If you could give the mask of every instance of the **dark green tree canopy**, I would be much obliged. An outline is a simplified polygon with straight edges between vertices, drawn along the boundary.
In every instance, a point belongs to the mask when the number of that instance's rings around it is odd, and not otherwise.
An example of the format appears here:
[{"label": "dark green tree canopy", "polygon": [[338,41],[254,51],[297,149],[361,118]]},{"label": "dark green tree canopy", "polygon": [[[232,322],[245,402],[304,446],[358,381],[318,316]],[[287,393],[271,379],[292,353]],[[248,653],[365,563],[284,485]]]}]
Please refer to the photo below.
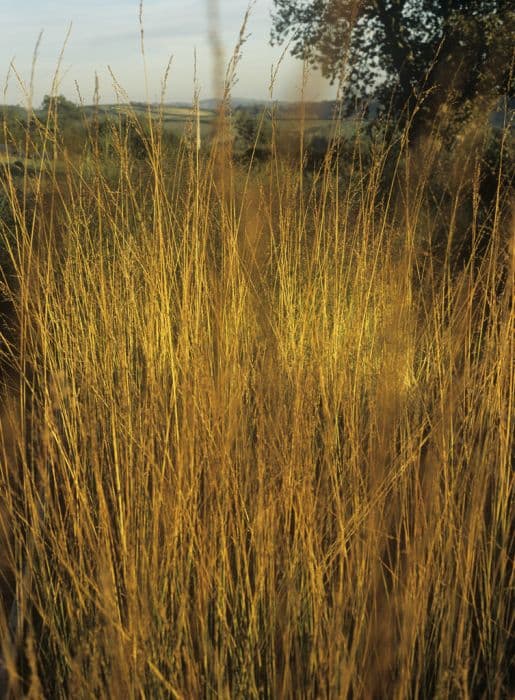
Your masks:
[{"label": "dark green tree canopy", "polygon": [[428,127],[446,102],[451,104],[462,119],[473,102],[509,92],[510,73],[513,60],[513,39],[515,35],[515,9],[511,0],[315,0],[274,0],[272,40],[275,44],[290,39],[293,55],[307,60],[321,68],[324,75],[334,81],[344,80],[349,101],[356,98],[376,98],[389,105],[398,113],[406,106],[409,113],[422,95],[426,95],[414,124],[416,130]]},{"label": "dark green tree canopy", "polygon": [[46,118],[49,113],[56,113],[59,118],[76,118],[80,117],[80,108],[74,103],[67,99],[62,95],[55,96],[45,95],[42,104],[41,109]]}]

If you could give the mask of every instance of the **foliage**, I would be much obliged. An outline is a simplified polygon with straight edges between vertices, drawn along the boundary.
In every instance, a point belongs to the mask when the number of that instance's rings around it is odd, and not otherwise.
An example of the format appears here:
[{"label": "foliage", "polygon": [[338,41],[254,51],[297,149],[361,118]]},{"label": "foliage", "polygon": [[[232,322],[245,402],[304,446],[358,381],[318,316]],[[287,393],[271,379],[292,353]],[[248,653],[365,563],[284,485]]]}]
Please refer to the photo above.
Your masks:
[{"label": "foliage", "polygon": [[43,118],[46,120],[50,117],[61,121],[68,119],[76,119],[80,118],[81,112],[80,108],[74,103],[69,100],[62,95],[56,96],[45,95],[41,106],[41,110],[43,114]]},{"label": "foliage", "polygon": [[259,160],[267,158],[270,154],[271,140],[271,130],[270,121],[264,113],[256,114],[245,108],[240,108],[235,110],[234,119],[234,128],[239,139],[243,153],[244,159],[254,158]]},{"label": "foliage", "polygon": [[456,121],[464,120],[477,100],[491,109],[491,98],[508,91],[513,58],[512,40],[515,33],[515,14],[512,3],[502,0],[370,0],[361,3],[351,0],[275,0],[273,40],[278,42],[291,37],[293,54],[320,65],[324,74],[334,80],[344,78],[349,97],[378,98],[398,116],[404,110],[404,121],[412,119],[412,133],[427,131],[443,109],[457,110]]}]

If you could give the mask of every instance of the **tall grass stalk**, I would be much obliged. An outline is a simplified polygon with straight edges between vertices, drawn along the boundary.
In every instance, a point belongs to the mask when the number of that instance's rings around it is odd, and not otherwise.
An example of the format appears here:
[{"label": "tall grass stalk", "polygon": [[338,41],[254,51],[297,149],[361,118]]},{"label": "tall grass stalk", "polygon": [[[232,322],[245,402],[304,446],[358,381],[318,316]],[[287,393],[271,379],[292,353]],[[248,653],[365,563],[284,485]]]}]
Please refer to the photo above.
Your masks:
[{"label": "tall grass stalk", "polygon": [[[2,185],[13,223],[1,229],[6,258],[3,289],[13,305],[13,334],[4,343],[5,363],[12,367],[6,385],[0,450],[5,604],[0,612],[1,646],[6,691],[10,697],[333,698],[506,697],[508,692],[509,590],[513,585],[511,534],[514,369],[513,266],[506,244],[508,219],[498,214],[489,220],[489,246],[457,271],[435,263],[424,244],[434,236],[429,175],[402,141],[389,195],[383,184],[389,144],[385,141],[367,164],[359,139],[345,162],[328,160],[313,178],[280,158],[275,148],[269,163],[246,172],[226,154],[221,178],[220,147],[206,154],[183,143],[173,162],[164,158],[159,128],[154,126],[145,164],[133,160],[123,130],[113,134],[114,151],[106,157],[92,140],[82,157],[55,153],[60,165],[24,179],[21,193],[10,177]],[[60,148],[49,124],[43,134],[43,152]]]}]

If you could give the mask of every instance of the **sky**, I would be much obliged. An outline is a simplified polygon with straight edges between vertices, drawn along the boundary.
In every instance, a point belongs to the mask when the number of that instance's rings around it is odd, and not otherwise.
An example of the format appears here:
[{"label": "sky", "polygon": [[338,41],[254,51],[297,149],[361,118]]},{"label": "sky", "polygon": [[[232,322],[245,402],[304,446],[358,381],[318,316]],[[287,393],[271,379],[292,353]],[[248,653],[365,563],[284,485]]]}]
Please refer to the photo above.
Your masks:
[{"label": "sky", "polygon": [[[197,56],[197,75],[201,99],[216,96],[216,88],[212,44],[210,40],[209,3],[218,2],[218,34],[226,63],[232,54],[248,4],[246,0],[143,0],[143,16],[147,85],[141,50],[139,19],[139,0],[0,0],[0,13],[2,32],[0,43],[0,75],[3,104],[26,104],[37,37],[42,33],[34,69],[32,105],[37,108],[45,94],[50,94],[58,65],[57,81],[54,91],[74,101],[93,102],[96,75],[98,76],[100,101],[106,103],[124,101],[123,92],[133,101],[158,101],[168,60],[173,56],[164,101],[191,101],[194,90],[194,50]],[[233,94],[238,97],[264,99],[269,97],[271,67],[277,64],[284,48],[269,46],[272,0],[255,0],[247,27],[248,38],[244,46]],[[298,100],[302,78],[302,63],[287,55],[281,64],[273,95],[278,99]],[[316,73],[309,81],[306,99],[329,99],[333,95],[330,88]],[[110,69],[122,91],[116,89]],[[61,64],[58,60],[66,40]],[[17,73],[9,68],[12,62]]]}]

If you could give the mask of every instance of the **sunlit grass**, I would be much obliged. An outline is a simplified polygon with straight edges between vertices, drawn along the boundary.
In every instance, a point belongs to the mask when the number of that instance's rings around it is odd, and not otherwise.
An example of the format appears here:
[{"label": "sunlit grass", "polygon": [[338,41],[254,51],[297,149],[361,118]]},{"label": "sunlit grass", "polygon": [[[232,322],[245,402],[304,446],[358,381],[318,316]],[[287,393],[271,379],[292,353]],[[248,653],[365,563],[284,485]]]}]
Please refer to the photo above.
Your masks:
[{"label": "sunlit grass", "polygon": [[158,130],[149,136],[147,163],[133,161],[122,131],[108,160],[95,149],[95,134],[82,157],[59,153],[58,168],[26,177],[21,190],[7,175],[2,184],[13,224],[2,229],[5,266],[3,292],[12,300],[16,330],[4,348],[5,360],[12,368],[3,412],[1,463],[3,566],[8,580],[0,622],[5,685],[12,697],[291,697],[506,697],[512,573],[510,554],[514,388],[513,277],[507,216],[491,216],[487,250],[456,271],[429,258],[434,200],[427,175],[410,178],[411,150],[401,148],[389,192],[382,183],[387,145],[366,166],[358,139],[345,164],[332,161],[311,178],[273,152],[269,164],[247,171],[233,163],[223,143],[202,154],[183,142],[173,163],[163,157]]}]

